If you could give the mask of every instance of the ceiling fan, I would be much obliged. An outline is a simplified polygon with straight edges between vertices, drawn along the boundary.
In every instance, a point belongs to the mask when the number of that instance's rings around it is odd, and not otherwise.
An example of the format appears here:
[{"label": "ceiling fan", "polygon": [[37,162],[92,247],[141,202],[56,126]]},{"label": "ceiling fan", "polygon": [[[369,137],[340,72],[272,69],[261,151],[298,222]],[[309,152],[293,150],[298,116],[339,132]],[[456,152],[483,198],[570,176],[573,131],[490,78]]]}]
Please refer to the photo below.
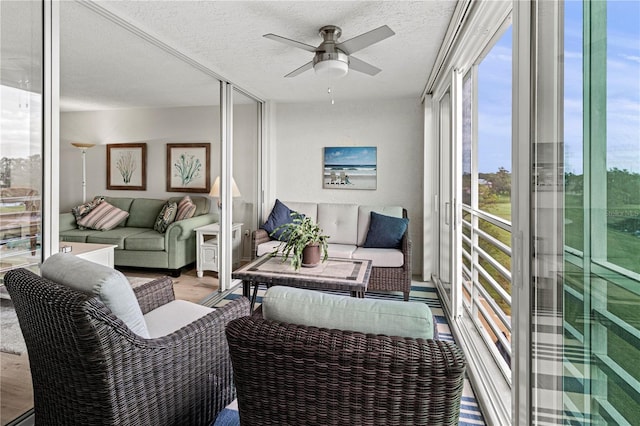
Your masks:
[{"label": "ceiling fan", "polygon": [[320,27],[319,34],[324,41],[317,47],[270,33],[263,37],[280,42],[315,53],[313,60],[303,65],[284,77],[294,77],[312,68],[320,75],[325,75],[331,78],[337,78],[346,75],[350,69],[373,76],[379,73],[380,69],[351,55],[352,54],[394,35],[395,34],[389,27],[385,25],[342,42],[337,42],[342,33],[341,28],[333,25]]}]

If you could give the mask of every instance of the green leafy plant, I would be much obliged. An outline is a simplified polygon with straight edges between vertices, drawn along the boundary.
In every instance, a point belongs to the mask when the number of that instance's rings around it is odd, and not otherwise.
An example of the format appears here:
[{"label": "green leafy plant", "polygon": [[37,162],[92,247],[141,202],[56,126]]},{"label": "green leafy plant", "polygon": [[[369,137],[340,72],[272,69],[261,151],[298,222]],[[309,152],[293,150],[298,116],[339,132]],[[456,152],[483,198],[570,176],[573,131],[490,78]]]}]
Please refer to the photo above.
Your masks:
[{"label": "green leafy plant", "polygon": [[183,186],[185,186],[192,182],[195,178],[199,177],[202,166],[201,161],[193,155],[189,155],[182,153],[174,164],[175,171],[174,176],[179,177]]},{"label": "green leafy plant", "polygon": [[322,255],[322,262],[326,261],[328,256],[327,247],[329,236],[325,235],[320,227],[309,217],[303,217],[296,213],[292,213],[293,218],[293,222],[282,225],[273,230],[270,235],[273,236],[281,231],[281,244],[270,254],[275,257],[281,251],[283,258],[283,262],[290,258],[291,264],[294,269],[298,270],[302,264],[303,250],[309,245],[317,244],[320,246]]}]

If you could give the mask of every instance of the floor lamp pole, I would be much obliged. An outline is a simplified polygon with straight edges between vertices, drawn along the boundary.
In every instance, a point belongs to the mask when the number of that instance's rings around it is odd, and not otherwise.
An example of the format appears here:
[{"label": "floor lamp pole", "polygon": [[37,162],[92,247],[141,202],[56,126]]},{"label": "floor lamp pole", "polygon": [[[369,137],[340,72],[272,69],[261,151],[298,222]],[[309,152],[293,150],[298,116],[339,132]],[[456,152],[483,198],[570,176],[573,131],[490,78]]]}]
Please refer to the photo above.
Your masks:
[{"label": "floor lamp pole", "polygon": [[81,150],[82,152],[82,203],[86,202],[86,154],[87,150],[96,145],[94,144],[84,143],[72,142],[71,145]]}]

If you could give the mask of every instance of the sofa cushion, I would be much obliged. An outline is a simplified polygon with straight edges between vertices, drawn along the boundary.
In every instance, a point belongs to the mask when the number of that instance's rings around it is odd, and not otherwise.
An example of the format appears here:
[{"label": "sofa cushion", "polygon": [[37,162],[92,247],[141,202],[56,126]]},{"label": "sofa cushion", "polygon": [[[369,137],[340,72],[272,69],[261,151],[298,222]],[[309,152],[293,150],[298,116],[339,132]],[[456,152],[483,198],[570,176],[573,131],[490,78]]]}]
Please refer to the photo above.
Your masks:
[{"label": "sofa cushion", "polygon": [[358,247],[352,255],[352,259],[367,260],[372,260],[372,267],[402,267],[404,264],[404,255],[402,251],[398,249],[380,248],[368,248]]},{"label": "sofa cushion", "polygon": [[335,258],[350,259],[357,248],[357,246],[348,244],[337,244],[331,243],[327,245],[327,249],[328,257]]},{"label": "sofa cushion", "polygon": [[134,199],[129,210],[130,216],[126,224],[127,227],[133,227],[153,229],[156,219],[167,200],[138,198]]},{"label": "sofa cushion", "polygon": [[433,338],[433,317],[428,306],[424,303],[370,299],[362,299],[282,286],[275,286],[268,289],[262,300],[262,312],[265,319],[279,322],[324,328],[355,331],[365,333],[428,339]]},{"label": "sofa cushion", "polygon": [[117,245],[116,250],[125,250],[125,240],[127,237],[149,231],[147,228],[137,228],[125,227],[123,228],[116,228],[112,230],[88,235],[86,241],[87,243],[110,244]]},{"label": "sofa cushion", "polygon": [[318,204],[310,202],[299,202],[285,201],[284,203],[293,211],[300,213],[306,217],[310,217],[314,222],[317,222],[318,214]]},{"label": "sofa cushion", "polygon": [[[115,206],[125,211],[129,211],[132,204],[134,198],[122,197],[105,197],[105,201],[106,201]],[[123,221],[117,226],[122,227],[127,226],[127,221]]]},{"label": "sofa cushion", "polygon": [[112,268],[83,259],[69,253],[59,253],[51,256],[42,264],[41,271],[43,277],[74,289],[97,297],[111,310],[113,314],[125,323],[131,331],[147,339],[149,334],[140,308],[130,283],[122,273]]},{"label": "sofa cushion", "polygon": [[175,218],[175,222],[193,217],[196,211],[196,204],[192,200],[190,196],[184,196],[177,204],[177,210]]},{"label": "sofa cushion", "polygon": [[70,229],[72,230],[61,231],[59,235],[62,241],[75,242],[80,242],[84,243],[90,235],[98,234],[102,234],[102,231],[95,230],[89,229]]},{"label": "sofa cushion", "polygon": [[363,247],[372,248],[400,248],[403,236],[408,228],[409,218],[397,218],[379,214],[375,212],[371,212],[371,219],[368,233]]},{"label": "sofa cushion", "polygon": [[357,245],[361,247],[364,245],[366,239],[370,224],[371,212],[374,211],[374,212],[388,216],[402,218],[403,216],[403,208],[399,206],[382,206],[362,205],[358,207],[358,236]]},{"label": "sofa cushion", "polygon": [[290,210],[290,208],[283,203],[276,199],[274,206],[266,222],[260,227],[268,233],[271,238],[278,240],[282,240],[285,229],[277,229],[280,227],[289,223],[292,223],[295,216],[295,212]]},{"label": "sofa cushion", "polygon": [[156,338],[168,335],[182,328],[214,311],[214,309],[198,304],[182,300],[174,300],[155,309],[144,315],[144,319],[150,338]]},{"label": "sofa cushion", "polygon": [[153,228],[156,232],[165,233],[170,224],[174,222],[177,212],[178,208],[176,202],[166,202],[163,206],[155,221]]},{"label": "sofa cushion", "polygon": [[124,244],[125,250],[152,251],[161,251],[165,250],[165,235],[153,230],[147,230],[144,232],[131,235],[125,237]]},{"label": "sofa cushion", "polygon": [[129,215],[128,212],[118,208],[105,201],[103,201],[84,217],[77,222],[79,226],[86,228],[107,231],[112,229],[122,222],[126,220]]},{"label": "sofa cushion", "polygon": [[318,203],[318,216],[317,223],[329,237],[329,243],[357,245],[357,239],[358,206],[354,204],[344,204]]}]

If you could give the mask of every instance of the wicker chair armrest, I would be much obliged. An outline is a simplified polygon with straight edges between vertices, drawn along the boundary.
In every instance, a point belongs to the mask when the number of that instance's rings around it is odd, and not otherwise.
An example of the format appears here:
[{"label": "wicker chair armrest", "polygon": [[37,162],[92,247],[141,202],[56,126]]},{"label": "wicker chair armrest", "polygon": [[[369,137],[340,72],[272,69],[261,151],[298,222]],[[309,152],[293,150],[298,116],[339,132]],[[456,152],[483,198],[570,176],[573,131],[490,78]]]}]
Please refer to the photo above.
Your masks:
[{"label": "wicker chair armrest", "polygon": [[[128,392],[116,403],[123,405],[122,412],[146,413],[145,424],[158,424],[211,425],[219,412],[236,398],[231,361],[224,329],[230,321],[249,315],[249,301],[245,298],[238,298],[169,335],[153,339],[144,339],[132,333],[125,327],[113,327],[120,321],[107,310],[100,309],[95,315],[97,325],[109,338],[103,341],[103,351],[113,354],[104,358],[115,388],[144,389],[154,394],[152,399],[147,392]],[[139,418],[124,419],[118,424],[136,424]],[[132,375],[132,370],[138,374]]]},{"label": "wicker chair armrest", "polygon": [[145,314],[158,307],[175,300],[175,296],[173,288],[173,280],[169,277],[165,276],[143,284],[133,289],[143,314]]},{"label": "wicker chair armrest", "polygon": [[410,272],[412,269],[412,241],[410,236],[408,228],[402,239],[401,244],[404,261],[403,265],[403,269]]},{"label": "wicker chair armrest", "polygon": [[255,257],[257,256],[257,247],[261,244],[270,241],[271,239],[267,231],[263,229],[258,229],[252,232],[252,256]]}]

